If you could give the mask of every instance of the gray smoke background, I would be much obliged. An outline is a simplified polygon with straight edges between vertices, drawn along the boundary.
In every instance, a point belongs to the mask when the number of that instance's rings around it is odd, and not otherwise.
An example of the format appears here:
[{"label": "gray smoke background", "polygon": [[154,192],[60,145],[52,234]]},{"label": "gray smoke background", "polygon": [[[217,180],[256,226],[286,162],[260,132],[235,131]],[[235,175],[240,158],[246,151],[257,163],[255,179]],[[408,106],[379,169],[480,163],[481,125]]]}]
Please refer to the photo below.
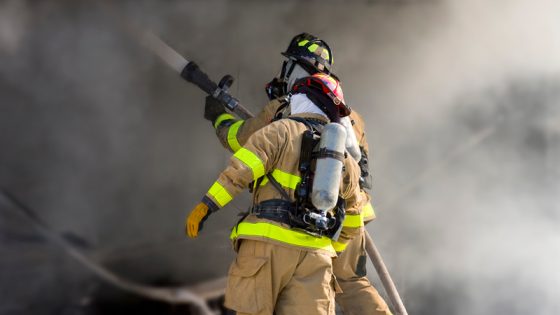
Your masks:
[{"label": "gray smoke background", "polygon": [[[325,39],[334,50],[335,72],[341,77],[347,102],[365,117],[370,145],[373,151],[374,203],[378,218],[368,226],[394,278],[410,314],[560,314],[560,206],[558,199],[560,192],[560,2],[553,0],[527,0],[324,1],[142,1],[115,1],[117,13],[153,31],[190,60],[195,60],[215,81],[228,72],[237,78],[231,92],[255,113],[267,102],[262,87],[281,69],[281,54],[293,35],[306,31]],[[181,79],[142,46],[122,32],[117,23],[93,1],[48,1],[2,0],[0,4],[0,184],[36,210],[38,215],[58,232],[82,237],[84,250],[90,257],[129,279],[152,284],[189,284],[224,276],[233,255],[228,239],[229,231],[249,202],[247,194],[210,219],[198,240],[187,240],[183,233],[183,219],[226,165],[229,154],[221,148],[209,123],[203,120],[203,93]],[[100,291],[119,295],[103,286],[89,271],[41,236],[17,209],[0,197],[0,314],[90,314]],[[381,288],[371,265],[368,275]]]}]

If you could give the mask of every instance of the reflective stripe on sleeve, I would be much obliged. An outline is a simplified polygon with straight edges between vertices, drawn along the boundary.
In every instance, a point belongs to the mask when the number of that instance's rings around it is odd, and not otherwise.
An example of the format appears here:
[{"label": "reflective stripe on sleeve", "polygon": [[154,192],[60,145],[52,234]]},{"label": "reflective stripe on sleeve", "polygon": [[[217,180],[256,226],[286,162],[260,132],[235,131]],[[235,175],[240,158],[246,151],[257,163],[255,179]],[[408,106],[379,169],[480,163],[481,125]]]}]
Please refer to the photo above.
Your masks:
[{"label": "reflective stripe on sleeve", "polygon": [[215,129],[223,122],[227,120],[234,120],[235,118],[234,116],[228,113],[224,113],[219,116],[218,117],[214,123],[214,127]]},{"label": "reflective stripe on sleeve", "polygon": [[243,163],[250,169],[252,170],[253,176],[253,180],[256,180],[261,177],[265,174],[265,168],[263,163],[257,155],[251,151],[247,149],[242,147],[234,154],[234,157],[241,161]]},{"label": "reflective stripe on sleeve", "polygon": [[231,125],[228,131],[227,141],[229,145],[233,152],[237,152],[241,147],[237,139],[237,134],[240,127],[244,122],[243,120],[240,120]]},{"label": "reflective stripe on sleeve", "polygon": [[368,202],[362,209],[362,218],[365,218],[375,216],[374,208],[370,202]]},{"label": "reflective stripe on sleeve", "polygon": [[228,203],[233,199],[231,195],[229,193],[220,183],[216,181],[210,188],[208,192],[208,195],[214,199],[218,204],[221,207],[225,206]]},{"label": "reflective stripe on sleeve", "polygon": [[234,227],[230,236],[230,239],[243,238],[243,236],[250,237],[262,237],[274,240],[280,242],[296,246],[325,250],[334,253],[335,251],[332,245],[332,241],[327,237],[315,237],[303,232],[296,231],[273,224],[264,222],[251,223],[247,222],[242,222],[235,227]]},{"label": "reflective stripe on sleeve", "polygon": [[[300,176],[295,175],[279,170],[280,169],[275,169],[272,173],[273,178],[284,187],[290,189],[295,190],[297,186],[301,181],[302,180]],[[261,181],[261,186],[263,186],[268,183],[268,178],[264,178],[262,182]]]},{"label": "reflective stripe on sleeve", "polygon": [[363,215],[361,214],[346,214],[346,215],[343,222],[343,227],[356,228],[360,227],[364,225],[363,220]]},{"label": "reflective stripe on sleeve", "polygon": [[334,241],[333,240],[332,245],[336,252],[341,252],[345,250],[348,244],[349,243],[343,243]]}]

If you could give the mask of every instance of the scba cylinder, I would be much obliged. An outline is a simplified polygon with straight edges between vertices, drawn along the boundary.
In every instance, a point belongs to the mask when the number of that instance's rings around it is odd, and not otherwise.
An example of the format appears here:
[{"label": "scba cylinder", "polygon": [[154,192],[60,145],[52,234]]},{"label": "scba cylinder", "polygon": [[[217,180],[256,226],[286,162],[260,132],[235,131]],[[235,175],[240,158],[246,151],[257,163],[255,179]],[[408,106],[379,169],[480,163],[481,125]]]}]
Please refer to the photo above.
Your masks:
[{"label": "scba cylinder", "polygon": [[324,126],[319,145],[319,154],[317,158],[314,178],[313,181],[311,197],[312,204],[319,210],[325,212],[335,207],[338,200],[343,165],[342,161],[344,157],[346,138],[346,128],[340,124],[336,123],[330,123]]}]

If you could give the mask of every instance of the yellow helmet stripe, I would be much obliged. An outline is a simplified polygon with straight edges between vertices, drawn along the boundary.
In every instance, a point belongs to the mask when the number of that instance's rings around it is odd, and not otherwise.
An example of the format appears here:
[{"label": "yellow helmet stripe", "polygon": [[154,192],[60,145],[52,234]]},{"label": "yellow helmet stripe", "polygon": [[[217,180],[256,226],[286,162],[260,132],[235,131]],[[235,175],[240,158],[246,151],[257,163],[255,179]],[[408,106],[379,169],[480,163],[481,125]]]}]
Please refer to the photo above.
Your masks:
[{"label": "yellow helmet stripe", "polygon": [[298,41],[298,46],[302,46],[306,45],[309,41],[310,40],[304,40],[299,42]]},{"label": "yellow helmet stripe", "polygon": [[[330,58],[330,54],[328,50],[324,48],[318,51],[316,50],[321,47],[319,45],[314,43],[315,44],[312,44],[307,47],[308,51],[309,51],[318,55],[322,58],[328,61]],[[303,40],[299,42],[298,41],[298,46],[304,46],[309,43],[309,40]],[[332,64],[332,60],[330,60],[331,65]]]},{"label": "yellow helmet stripe", "polygon": [[311,52],[315,52],[319,46],[320,45],[314,44],[313,44],[309,46],[308,49]]},{"label": "yellow helmet stripe", "polygon": [[[327,49],[323,49],[323,51],[321,53],[321,57],[324,59],[328,61],[330,57],[329,51]],[[331,62],[332,64],[332,61]]]}]

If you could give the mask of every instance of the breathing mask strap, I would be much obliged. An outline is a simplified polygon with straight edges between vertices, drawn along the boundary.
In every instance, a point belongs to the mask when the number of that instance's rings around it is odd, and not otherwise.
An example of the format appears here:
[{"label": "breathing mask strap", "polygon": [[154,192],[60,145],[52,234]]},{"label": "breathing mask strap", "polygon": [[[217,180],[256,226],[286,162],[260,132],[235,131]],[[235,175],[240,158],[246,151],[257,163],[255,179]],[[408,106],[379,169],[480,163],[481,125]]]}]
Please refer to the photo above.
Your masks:
[{"label": "breathing mask strap", "polygon": [[281,73],[281,77],[283,81],[287,83],[297,63],[292,60],[286,60],[288,61],[284,61]]}]

